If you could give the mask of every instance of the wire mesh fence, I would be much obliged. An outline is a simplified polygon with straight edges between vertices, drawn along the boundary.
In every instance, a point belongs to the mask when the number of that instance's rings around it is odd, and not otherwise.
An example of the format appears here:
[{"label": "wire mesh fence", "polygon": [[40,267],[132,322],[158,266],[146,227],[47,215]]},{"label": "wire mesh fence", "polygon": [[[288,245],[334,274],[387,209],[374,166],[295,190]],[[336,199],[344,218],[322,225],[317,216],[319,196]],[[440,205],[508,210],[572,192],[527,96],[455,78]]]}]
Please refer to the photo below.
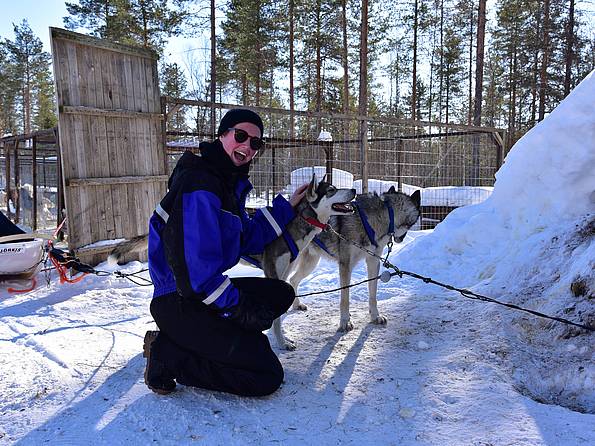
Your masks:
[{"label": "wire mesh fence", "polygon": [[58,150],[54,130],[36,132],[33,134],[7,137],[0,139],[1,154],[0,163],[0,210],[11,220],[28,230],[40,230],[57,228],[59,216],[59,197],[61,188],[59,176]]},{"label": "wire mesh fence", "polygon": [[[410,194],[419,189],[422,197],[422,228],[432,228],[456,207],[479,203],[490,195],[494,182],[494,175],[501,164],[503,155],[502,131],[498,129],[382,118],[373,118],[348,115],[300,112],[262,107],[251,107],[264,118],[267,147],[252,161],[251,178],[254,189],[249,197],[248,206],[257,207],[270,204],[276,193],[290,194],[295,188],[311,179],[312,173],[316,173],[319,179],[326,173],[328,179],[337,187],[354,187],[359,193],[368,192],[383,193],[393,185],[397,190]],[[182,151],[189,148],[196,151],[200,140],[212,139],[214,129],[224,113],[235,105],[167,98],[167,107],[179,111],[181,106],[186,108],[185,115],[194,118],[197,131],[191,132],[169,131],[167,137],[171,169]]]},{"label": "wire mesh fence", "polygon": [[[248,199],[248,207],[253,209],[270,204],[277,193],[290,194],[300,185],[309,181],[314,172],[320,180],[324,176],[337,187],[355,188],[358,193],[370,192],[383,193],[391,187],[408,194],[420,189],[422,198],[421,228],[432,228],[456,207],[482,202],[490,195],[494,182],[494,175],[501,164],[503,155],[502,131],[497,129],[382,118],[373,118],[350,115],[292,111],[261,107],[252,107],[264,118],[266,147],[252,161],[251,178],[254,188]],[[34,230],[55,228],[61,216],[60,198],[62,194],[57,143],[54,131],[1,139],[0,176],[0,208],[11,220]],[[173,170],[178,158],[186,150],[198,151],[199,141],[212,139],[218,122],[226,111],[237,106],[171,98],[162,100],[163,113],[168,117],[184,115],[184,122],[193,121],[194,131],[170,130],[164,136],[164,146],[167,151],[169,171]]]}]

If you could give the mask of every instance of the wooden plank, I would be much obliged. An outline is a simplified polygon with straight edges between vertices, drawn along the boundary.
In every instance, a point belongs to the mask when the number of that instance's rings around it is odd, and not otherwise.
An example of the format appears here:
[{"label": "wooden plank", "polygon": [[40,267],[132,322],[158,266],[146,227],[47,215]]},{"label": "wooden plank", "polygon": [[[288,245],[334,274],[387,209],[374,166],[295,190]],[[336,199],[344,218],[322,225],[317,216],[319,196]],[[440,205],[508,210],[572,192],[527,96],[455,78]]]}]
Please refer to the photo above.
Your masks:
[{"label": "wooden plank", "polygon": [[107,177],[83,178],[75,179],[73,178],[68,180],[68,186],[73,187],[100,186],[111,185],[117,185],[138,184],[160,182],[167,182],[169,176],[165,175],[141,175],[137,176]]},{"label": "wooden plank", "polygon": [[114,52],[148,58],[153,60],[157,60],[158,56],[156,52],[147,48],[116,43],[106,40],[100,39],[90,36],[65,30],[60,28],[50,27],[50,31],[52,39],[57,39],[64,40],[68,42],[76,42],[80,44],[100,48]]},{"label": "wooden plank", "polygon": [[[108,51],[96,50],[97,63],[103,68],[99,71],[100,75],[98,80],[101,84],[101,88],[103,100],[102,106],[109,109],[113,108],[113,101],[111,87],[111,65]],[[101,190],[105,203],[105,222],[107,234],[106,239],[112,239],[117,237],[113,208],[113,195],[111,187],[105,187]],[[104,167],[104,171],[109,177],[113,176],[112,169],[112,165],[110,161],[110,150],[107,133],[109,117],[102,117],[101,121],[102,125],[100,129],[100,144],[101,162]]]},{"label": "wooden plank", "polygon": [[106,117],[119,117],[135,119],[140,117],[158,120],[165,119],[161,113],[152,113],[132,111],[117,109],[104,109],[88,106],[61,106],[59,109],[60,112],[66,114],[89,115],[94,115]]}]

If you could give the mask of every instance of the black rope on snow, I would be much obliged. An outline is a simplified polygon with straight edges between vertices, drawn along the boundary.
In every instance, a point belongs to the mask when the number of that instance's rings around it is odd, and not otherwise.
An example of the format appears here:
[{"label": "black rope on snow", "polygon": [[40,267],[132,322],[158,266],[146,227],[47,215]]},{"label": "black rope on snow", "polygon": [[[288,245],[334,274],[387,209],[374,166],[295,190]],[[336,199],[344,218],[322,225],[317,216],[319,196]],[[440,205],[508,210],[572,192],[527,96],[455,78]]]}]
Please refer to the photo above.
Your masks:
[{"label": "black rope on snow", "polygon": [[466,289],[457,288],[453,286],[439,282],[429,277],[422,276],[418,274],[400,269],[388,261],[388,256],[384,259],[377,255],[372,251],[343,236],[327,224],[327,230],[333,233],[341,239],[349,243],[370,255],[380,260],[385,268],[390,268],[394,270],[389,276],[382,274],[376,277],[335,289],[310,293],[296,296],[297,297],[303,297],[311,295],[328,293],[352,287],[380,278],[384,281],[388,281],[390,277],[397,275],[401,278],[405,275],[421,280],[425,283],[430,283],[452,291],[457,291],[464,297],[471,299],[497,304],[515,310],[521,311],[543,318],[548,319],[587,330],[595,333],[595,327],[590,326],[574,322],[567,319],[549,315],[513,304],[499,301],[490,297],[478,294]]}]

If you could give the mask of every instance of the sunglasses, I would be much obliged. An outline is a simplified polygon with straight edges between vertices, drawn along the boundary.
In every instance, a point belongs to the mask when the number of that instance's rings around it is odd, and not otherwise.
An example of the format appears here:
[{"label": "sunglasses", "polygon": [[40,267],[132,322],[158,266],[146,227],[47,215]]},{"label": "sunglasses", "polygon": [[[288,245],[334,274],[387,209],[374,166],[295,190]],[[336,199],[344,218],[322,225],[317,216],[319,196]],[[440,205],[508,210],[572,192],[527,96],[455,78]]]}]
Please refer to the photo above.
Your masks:
[{"label": "sunglasses", "polygon": [[227,128],[234,131],[234,138],[236,142],[241,143],[245,142],[250,137],[250,146],[252,150],[256,151],[263,150],[265,144],[263,140],[258,137],[250,136],[245,130],[237,128]]}]

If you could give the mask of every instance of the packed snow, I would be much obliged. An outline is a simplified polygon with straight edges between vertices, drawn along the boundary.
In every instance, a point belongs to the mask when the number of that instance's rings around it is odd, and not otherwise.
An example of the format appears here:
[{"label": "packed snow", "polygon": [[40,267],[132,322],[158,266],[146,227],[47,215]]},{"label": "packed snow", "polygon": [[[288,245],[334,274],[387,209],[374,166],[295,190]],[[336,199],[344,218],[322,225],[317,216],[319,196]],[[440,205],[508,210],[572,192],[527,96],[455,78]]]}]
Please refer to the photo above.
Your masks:
[{"label": "packed snow", "polygon": [[[165,397],[152,394],[143,383],[142,339],[145,331],[155,327],[148,310],[152,287],[138,287],[117,277],[88,277],[78,284],[60,285],[55,277],[29,294],[8,295],[3,287],[0,302],[0,444],[225,444],[381,444],[404,445],[595,445],[595,334],[492,304],[469,300],[456,293],[412,279],[396,277],[379,285],[379,310],[389,318],[386,327],[368,324],[366,285],[355,287],[351,293],[353,332],[338,333],[338,292],[302,298],[309,310],[289,313],[283,323],[288,336],[299,345],[294,352],[276,350],[285,369],[285,381],[280,390],[266,398],[247,398],[179,386],[177,392]],[[457,209],[432,231],[411,231],[389,260],[404,269],[502,300],[595,327],[595,76],[592,72],[561,105],[514,146],[498,174],[493,194],[482,203]],[[337,266],[325,260],[301,285],[299,294],[338,287]],[[230,275],[260,275],[258,270],[238,265]],[[352,282],[367,278],[364,265],[357,266]],[[147,265],[135,261],[121,268],[129,273]]]}]

